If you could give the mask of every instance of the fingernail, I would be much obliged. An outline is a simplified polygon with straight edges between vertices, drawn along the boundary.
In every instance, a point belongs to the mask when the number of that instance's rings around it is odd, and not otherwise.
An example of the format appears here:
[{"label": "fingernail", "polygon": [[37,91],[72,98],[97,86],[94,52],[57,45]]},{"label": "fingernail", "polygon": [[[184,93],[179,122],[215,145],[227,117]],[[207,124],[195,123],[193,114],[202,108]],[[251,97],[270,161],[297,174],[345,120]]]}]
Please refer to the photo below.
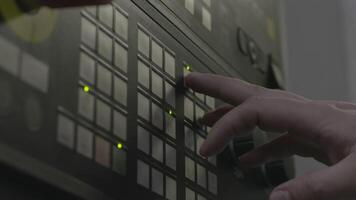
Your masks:
[{"label": "fingernail", "polygon": [[290,194],[288,192],[284,191],[276,191],[278,192],[274,192],[271,196],[270,200],[291,200]]}]

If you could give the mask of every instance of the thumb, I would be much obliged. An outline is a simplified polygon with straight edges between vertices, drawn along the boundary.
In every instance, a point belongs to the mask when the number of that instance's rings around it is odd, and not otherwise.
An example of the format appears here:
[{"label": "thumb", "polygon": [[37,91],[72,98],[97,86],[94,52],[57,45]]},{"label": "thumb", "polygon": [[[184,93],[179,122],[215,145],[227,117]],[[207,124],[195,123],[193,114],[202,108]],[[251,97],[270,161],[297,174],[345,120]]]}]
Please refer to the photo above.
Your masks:
[{"label": "thumb", "polygon": [[356,199],[356,175],[354,172],[356,165],[356,157],[354,154],[350,154],[349,156],[334,166],[298,177],[275,188],[271,194],[270,200],[347,200]]}]

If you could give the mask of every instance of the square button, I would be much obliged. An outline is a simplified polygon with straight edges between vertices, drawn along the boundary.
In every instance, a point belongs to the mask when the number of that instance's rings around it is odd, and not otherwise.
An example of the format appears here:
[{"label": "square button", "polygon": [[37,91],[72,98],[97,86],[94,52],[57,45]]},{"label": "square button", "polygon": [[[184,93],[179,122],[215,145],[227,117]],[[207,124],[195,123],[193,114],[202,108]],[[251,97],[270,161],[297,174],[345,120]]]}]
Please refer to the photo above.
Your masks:
[{"label": "square button", "polygon": [[208,178],[209,184],[209,188],[208,188],[210,192],[216,195],[218,194],[217,176],[213,173],[212,172],[208,172]]},{"label": "square button", "polygon": [[205,140],[205,139],[198,134],[196,134],[196,145],[197,151],[198,153],[200,149]]},{"label": "square button", "polygon": [[188,97],[184,97],[184,111],[185,117],[192,121],[194,120],[194,105],[193,101],[189,98]]},{"label": "square button", "polygon": [[19,72],[19,66],[20,58],[19,60],[20,52],[20,48],[12,43],[6,39],[0,36],[0,58],[7,58],[5,59],[0,59],[0,68],[1,68],[6,71],[15,76],[18,76]]},{"label": "square button", "polygon": [[211,109],[215,109],[215,99],[213,97],[207,96],[206,97],[206,103]]},{"label": "square button", "polygon": [[95,161],[100,164],[106,167],[110,167],[110,153],[111,149],[110,147],[111,145],[105,140],[98,136],[96,136],[95,139]]},{"label": "square button", "polygon": [[144,55],[148,58],[149,58],[150,54],[150,41],[149,37],[146,33],[139,29],[138,32],[138,50]]},{"label": "square button", "polygon": [[204,188],[207,188],[207,177],[206,168],[199,164],[197,164],[197,181],[200,186]]},{"label": "square button", "polygon": [[217,160],[216,156],[213,156],[208,158],[209,163],[210,163],[215,166],[217,166]]},{"label": "square button", "polygon": [[86,11],[92,15],[96,17],[97,13],[97,6],[88,6],[87,8],[86,6]]},{"label": "square button", "polygon": [[79,100],[78,107],[78,113],[82,116],[86,118],[91,121],[93,121],[94,115],[94,97],[92,94],[84,92],[83,89],[80,88],[78,92],[78,102]]},{"label": "square button", "polygon": [[149,66],[144,63],[143,62],[139,60],[138,63],[138,82],[143,86],[148,89],[150,88],[150,70]]},{"label": "square button", "polygon": [[153,167],[151,171],[152,175],[151,173],[152,181],[152,191],[161,196],[163,196],[163,190],[164,184],[163,186],[164,180],[163,182],[164,177],[162,173],[162,172],[159,171],[154,168]]},{"label": "square button", "polygon": [[150,103],[149,99],[140,93],[138,93],[138,115],[147,121],[150,121]]},{"label": "square button", "polygon": [[195,108],[195,120],[197,120],[201,118],[205,115],[205,112],[200,106],[196,105]]},{"label": "square button", "polygon": [[202,23],[206,29],[207,28],[210,32],[212,29],[212,17],[210,11],[203,6],[202,9]]},{"label": "square button", "polygon": [[86,54],[82,52],[80,54],[80,77],[92,84],[96,83],[95,82],[95,60],[91,58],[91,57]]},{"label": "square button", "polygon": [[200,93],[195,92],[196,97],[204,103],[205,101],[205,95]]},{"label": "square button", "polygon": [[196,200],[195,196],[195,192],[189,188],[186,187],[185,190],[185,200]]},{"label": "square button", "polygon": [[171,169],[176,170],[176,149],[170,145],[168,144],[166,144],[166,156],[165,154],[166,160],[166,165],[171,168]]},{"label": "square button", "polygon": [[119,112],[115,110],[114,112],[113,119],[113,131],[114,135],[115,135],[121,139],[125,141],[127,140],[127,119],[125,115],[120,112]]},{"label": "square button", "polygon": [[82,127],[83,126],[78,126],[77,131],[77,152],[82,155],[90,159],[93,157],[93,148],[94,138],[94,134],[86,128]]},{"label": "square button", "polygon": [[98,99],[97,101],[96,110],[96,121],[97,125],[98,125],[103,128],[107,131],[110,131],[111,129],[111,107],[107,105],[107,104],[102,101]]},{"label": "square button", "polygon": [[165,83],[165,94],[166,102],[173,107],[175,107],[176,104],[175,99],[176,98],[175,89],[170,83],[166,82]]},{"label": "square button", "polygon": [[114,171],[121,175],[125,176],[127,171],[127,155],[126,151],[122,150],[117,149],[119,148],[114,147],[112,148],[113,160],[113,165],[112,167]]},{"label": "square button", "polygon": [[97,86],[99,90],[110,96],[111,96],[112,86],[112,73],[108,69],[103,66],[99,64],[98,66],[97,75]]},{"label": "square button", "polygon": [[168,176],[166,176],[166,196],[167,200],[176,200],[177,198],[177,185],[176,181]]},{"label": "square button", "polygon": [[203,0],[204,3],[209,7],[211,7],[211,0]]},{"label": "square button", "polygon": [[163,163],[163,154],[164,156],[163,147],[163,141],[159,138],[153,135],[151,136],[152,142],[152,157],[158,161],[162,163]]},{"label": "square button", "polygon": [[147,154],[148,156],[150,153],[150,133],[145,129],[139,126],[138,125],[137,132],[137,141],[138,149]]},{"label": "square button", "polygon": [[58,115],[57,128],[57,141],[61,144],[71,149],[73,149],[74,145],[75,129],[75,123],[70,119],[62,115]]},{"label": "square button", "polygon": [[154,103],[152,103],[152,124],[158,128],[158,129],[163,130],[163,112],[162,108]]},{"label": "square button", "polygon": [[185,129],[185,146],[192,151],[195,152],[195,135],[194,131],[190,128],[185,126],[184,131]]},{"label": "square button", "polygon": [[189,179],[194,182],[195,182],[195,162],[190,158],[186,156],[185,159],[185,177]]},{"label": "square button", "polygon": [[169,52],[165,51],[164,54],[165,52],[165,72],[169,74],[171,77],[175,78],[176,70],[176,62],[175,57],[171,54]]},{"label": "square button", "polygon": [[173,116],[167,113],[165,114],[166,116],[165,121],[166,129],[166,133],[170,136],[175,139],[176,137],[176,118]]},{"label": "square button", "polygon": [[125,106],[127,106],[127,83],[123,80],[120,78],[116,76],[114,76],[114,99],[118,102]]},{"label": "square button", "polygon": [[91,22],[87,19],[86,18],[82,18],[81,21],[81,34],[82,42],[92,49],[95,49],[96,47],[96,26]]},{"label": "square button", "polygon": [[140,160],[138,160],[137,163],[137,183],[142,186],[148,189],[150,186],[150,180],[149,169],[149,165],[148,165],[144,162]]},{"label": "square button", "polygon": [[20,72],[20,76],[21,80],[38,90],[44,93],[47,93],[49,85],[49,73],[50,69],[48,65],[40,60],[27,53],[23,53],[21,59],[22,64]]},{"label": "square button", "polygon": [[158,66],[162,68],[163,64],[163,49],[156,41],[152,40],[152,59],[153,63],[154,63]]},{"label": "square button", "polygon": [[111,62],[112,60],[113,46],[113,42],[112,38],[101,30],[99,32],[98,47],[98,51],[99,55],[106,59],[107,61]]},{"label": "square button", "polygon": [[207,200],[206,197],[203,196],[199,194],[198,193],[197,200]]},{"label": "square button", "polygon": [[110,5],[105,5],[97,7],[99,8],[99,20],[104,23],[104,24],[110,28],[112,28],[113,24],[113,7]]},{"label": "square button", "polygon": [[159,97],[159,98],[163,98],[163,80],[161,76],[156,73],[157,72],[152,71],[152,75],[151,73],[152,79],[151,77],[152,83],[151,88],[153,93]]},{"label": "square button", "polygon": [[128,50],[124,47],[116,42],[115,43],[115,55],[114,62],[115,66],[116,66],[124,72],[127,73],[128,63]]},{"label": "square button", "polygon": [[195,12],[195,0],[185,0],[185,7],[193,16]]},{"label": "square button", "polygon": [[128,18],[119,11],[117,10],[115,10],[115,32],[124,39],[127,40],[128,40]]}]

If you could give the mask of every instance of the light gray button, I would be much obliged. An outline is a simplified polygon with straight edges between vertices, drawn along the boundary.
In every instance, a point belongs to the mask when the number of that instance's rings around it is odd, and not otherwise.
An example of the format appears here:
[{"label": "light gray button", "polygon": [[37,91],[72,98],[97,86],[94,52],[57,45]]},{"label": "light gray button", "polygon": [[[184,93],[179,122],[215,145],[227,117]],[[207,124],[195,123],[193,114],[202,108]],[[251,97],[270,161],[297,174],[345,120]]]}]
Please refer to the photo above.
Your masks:
[{"label": "light gray button", "polygon": [[111,96],[112,90],[112,73],[108,69],[103,66],[99,64],[98,66],[97,73],[97,86],[99,90],[110,96]]},{"label": "light gray button", "polygon": [[195,196],[195,192],[189,188],[186,187],[185,190],[185,200],[196,200]]},{"label": "light gray button", "polygon": [[195,92],[196,97],[204,103],[205,101],[205,95],[200,93]]},{"label": "light gray button", "polygon": [[202,23],[206,29],[207,28],[210,32],[212,29],[212,17],[210,11],[203,6],[202,9]]},{"label": "light gray button", "polygon": [[96,107],[96,121],[97,125],[98,125],[108,131],[112,130],[111,129],[111,107],[110,107],[105,103],[98,99],[97,98]]},{"label": "light gray button", "polygon": [[185,0],[185,7],[190,13],[194,15],[195,11],[195,0]]},{"label": "light gray button", "polygon": [[112,60],[113,46],[113,42],[112,38],[101,30],[99,32],[98,47],[98,51],[99,55],[100,55],[108,61],[111,62]]},{"label": "light gray button", "polygon": [[115,32],[124,39],[127,40],[128,38],[128,18],[120,12],[117,10],[115,10]]},{"label": "light gray button", "polygon": [[206,97],[206,103],[210,108],[215,109],[215,99],[213,97],[207,96]]},{"label": "light gray button", "polygon": [[209,7],[211,7],[211,0],[203,0],[204,3]]},{"label": "light gray button", "polygon": [[176,96],[175,92],[175,88],[170,84],[171,83],[165,82],[165,94],[166,102],[170,105],[174,107],[175,107],[176,102],[175,101]]},{"label": "light gray button", "polygon": [[177,198],[177,185],[176,181],[168,176],[166,176],[166,198],[169,200],[176,200]]},{"label": "light gray button", "polygon": [[214,164],[212,165],[217,166],[217,160],[216,156],[213,156],[208,158],[209,163]]},{"label": "light gray button", "polygon": [[125,106],[127,106],[127,83],[120,78],[116,76],[114,76],[114,99],[120,103]]},{"label": "light gray button", "polygon": [[189,179],[194,182],[195,182],[195,162],[190,158],[186,156],[185,159],[185,177]]},{"label": "light gray button", "polygon": [[81,34],[82,42],[92,49],[95,49],[96,47],[96,28],[95,24],[94,24],[88,20],[86,18],[82,17],[81,24]]},{"label": "light gray button", "polygon": [[94,134],[86,128],[82,127],[83,126],[78,126],[77,129],[77,144],[76,149],[78,153],[90,159],[94,158],[93,157],[93,148],[94,138]]},{"label": "light gray button", "polygon": [[146,65],[146,64],[139,60],[138,63],[138,82],[143,86],[148,89],[151,87],[149,87],[150,83],[150,70],[149,66]]},{"label": "light gray button", "polygon": [[193,101],[189,98],[188,97],[184,97],[184,111],[185,117],[192,121],[194,120],[194,105]]},{"label": "light gray button", "polygon": [[1,36],[0,37],[0,58],[3,58],[1,59],[0,60],[0,69],[2,69],[15,76],[18,76],[19,74],[19,64],[20,48]]},{"label": "light gray button", "polygon": [[112,5],[108,4],[108,5],[99,6],[98,9],[99,7],[99,20],[103,23],[110,28],[112,28],[113,24],[113,9]]},{"label": "light gray button", "polygon": [[205,197],[199,194],[198,193],[197,200],[207,200]]},{"label": "light gray button", "polygon": [[152,142],[152,157],[156,159],[158,161],[163,163],[163,154],[164,156],[163,147],[163,141],[159,138],[153,135],[151,136]]},{"label": "light gray button", "polygon": [[171,168],[171,169],[176,170],[176,149],[168,144],[166,144],[166,156],[165,154],[166,160],[166,165]]},{"label": "light gray button", "polygon": [[200,106],[196,105],[195,108],[195,120],[197,120],[203,117],[205,113],[205,112]]},{"label": "light gray button", "polygon": [[217,176],[213,173],[212,172],[208,172],[209,189],[209,191],[216,195],[218,194]]},{"label": "light gray button", "polygon": [[75,129],[75,123],[70,119],[64,116],[59,114],[58,116],[57,127],[57,141],[61,144],[71,149],[73,149],[74,145]]},{"label": "light gray button", "polygon": [[113,122],[113,131],[114,135],[115,135],[121,139],[125,141],[127,140],[127,119],[125,115],[115,110],[114,109]]},{"label": "light gray button", "polygon": [[163,98],[163,82],[162,77],[157,74],[156,72],[152,71],[152,79],[151,77],[152,83],[151,88],[153,93],[158,96],[158,97]]},{"label": "light gray button", "polygon": [[200,186],[204,188],[207,188],[207,177],[206,168],[199,164],[197,164],[197,181]]},{"label": "light gray button", "polygon": [[169,52],[165,51],[165,72],[166,72],[174,78],[175,78],[176,70],[176,65],[175,61],[176,63],[175,57],[171,54]]},{"label": "light gray button", "polygon": [[113,147],[112,149],[113,161],[112,159],[113,163],[112,169],[121,175],[125,176],[127,171],[127,155],[126,151],[118,149],[119,148]]},{"label": "light gray button", "polygon": [[154,103],[152,103],[152,124],[161,130],[163,129],[163,112],[162,108]]},{"label": "light gray button", "polygon": [[79,89],[78,94],[78,102],[79,100],[78,107],[78,113],[82,116],[88,119],[88,120],[93,121],[94,115],[94,97],[92,94],[84,92],[83,89]]},{"label": "light gray button", "polygon": [[176,138],[176,118],[173,116],[167,113],[165,114],[166,116],[165,121],[166,129],[166,133],[173,138]]},{"label": "light gray button", "polygon": [[92,84],[96,83],[95,82],[95,60],[91,58],[91,57],[86,54],[82,52],[80,54],[80,77]]},{"label": "light gray button", "polygon": [[23,81],[42,92],[47,93],[49,85],[49,66],[36,58],[27,53],[23,53],[22,58],[22,66],[20,74],[22,81]]},{"label": "light gray button", "polygon": [[144,119],[148,121],[150,121],[150,103],[148,98],[143,95],[139,93],[138,94],[138,115]]},{"label": "light gray button", "polygon": [[141,53],[147,57],[151,56],[150,55],[150,42],[149,37],[146,33],[139,29],[138,32],[138,49]]},{"label": "light gray button", "polygon": [[152,40],[152,59],[153,63],[154,63],[158,66],[162,68],[163,64],[163,48],[154,40]]},{"label": "light gray button", "polygon": [[185,126],[184,131],[185,129],[185,146],[192,151],[195,152],[195,135],[194,131],[190,128]]},{"label": "light gray button", "polygon": [[98,15],[97,14],[97,6],[89,6],[85,8],[86,11],[94,16]]},{"label": "light gray button", "polygon": [[137,141],[138,149],[142,151],[148,155],[150,154],[150,133],[145,129],[139,126],[138,125],[137,132],[138,136],[137,137]]},{"label": "light gray button", "polygon": [[[26,123],[26,127],[29,131],[33,132],[37,132],[40,131],[43,125],[44,119],[43,107],[41,102],[39,98],[38,97],[33,95],[29,95],[25,100],[23,108],[25,123]],[[4,92],[6,91],[2,91],[0,92]]]},{"label": "light gray button", "polygon": [[205,139],[198,134],[196,134],[196,145],[197,151],[198,153],[200,149],[205,140]]},{"label": "light gray button", "polygon": [[140,160],[138,160],[137,163],[137,183],[142,186],[147,188],[148,189],[149,189],[150,181],[149,166],[144,162]]},{"label": "light gray button", "polygon": [[126,73],[127,73],[128,61],[128,52],[126,48],[116,42],[115,45],[115,55],[114,62],[115,66],[116,66],[120,69]]},{"label": "light gray button", "polygon": [[98,136],[96,136],[95,139],[95,161],[100,164],[106,167],[110,167],[111,160],[110,151],[111,151],[111,147],[110,143]]},{"label": "light gray button", "polygon": [[164,188],[163,181],[164,177],[162,173],[154,168],[152,168],[151,171],[152,175],[151,173],[152,181],[152,191],[161,196],[163,196],[163,186]]}]

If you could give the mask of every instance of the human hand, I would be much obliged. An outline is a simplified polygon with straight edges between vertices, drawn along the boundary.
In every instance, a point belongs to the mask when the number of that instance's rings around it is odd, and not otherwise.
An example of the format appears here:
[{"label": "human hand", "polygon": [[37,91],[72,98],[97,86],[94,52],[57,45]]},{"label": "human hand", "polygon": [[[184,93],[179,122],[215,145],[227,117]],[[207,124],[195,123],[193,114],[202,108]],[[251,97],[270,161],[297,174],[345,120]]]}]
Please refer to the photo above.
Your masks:
[{"label": "human hand", "polygon": [[40,4],[44,6],[48,6],[53,8],[66,7],[72,7],[89,5],[104,4],[109,3],[112,1],[110,0],[40,0]]},{"label": "human hand", "polygon": [[240,157],[242,165],[253,166],[258,165],[268,161],[281,159],[295,154],[314,158],[330,165],[327,168],[313,172],[289,181],[275,188],[271,194],[270,200],[337,200],[356,199],[356,155],[355,151],[356,137],[356,105],[346,102],[324,101],[314,101],[294,94],[279,90],[273,90],[250,84],[240,80],[216,75],[196,73],[192,73],[185,78],[185,85],[193,90],[219,99],[229,104],[207,113],[199,122],[212,127],[208,137],[199,151],[202,155],[208,157],[221,151],[233,137],[252,129],[257,126],[266,131],[286,133],[275,140],[263,145]]}]

